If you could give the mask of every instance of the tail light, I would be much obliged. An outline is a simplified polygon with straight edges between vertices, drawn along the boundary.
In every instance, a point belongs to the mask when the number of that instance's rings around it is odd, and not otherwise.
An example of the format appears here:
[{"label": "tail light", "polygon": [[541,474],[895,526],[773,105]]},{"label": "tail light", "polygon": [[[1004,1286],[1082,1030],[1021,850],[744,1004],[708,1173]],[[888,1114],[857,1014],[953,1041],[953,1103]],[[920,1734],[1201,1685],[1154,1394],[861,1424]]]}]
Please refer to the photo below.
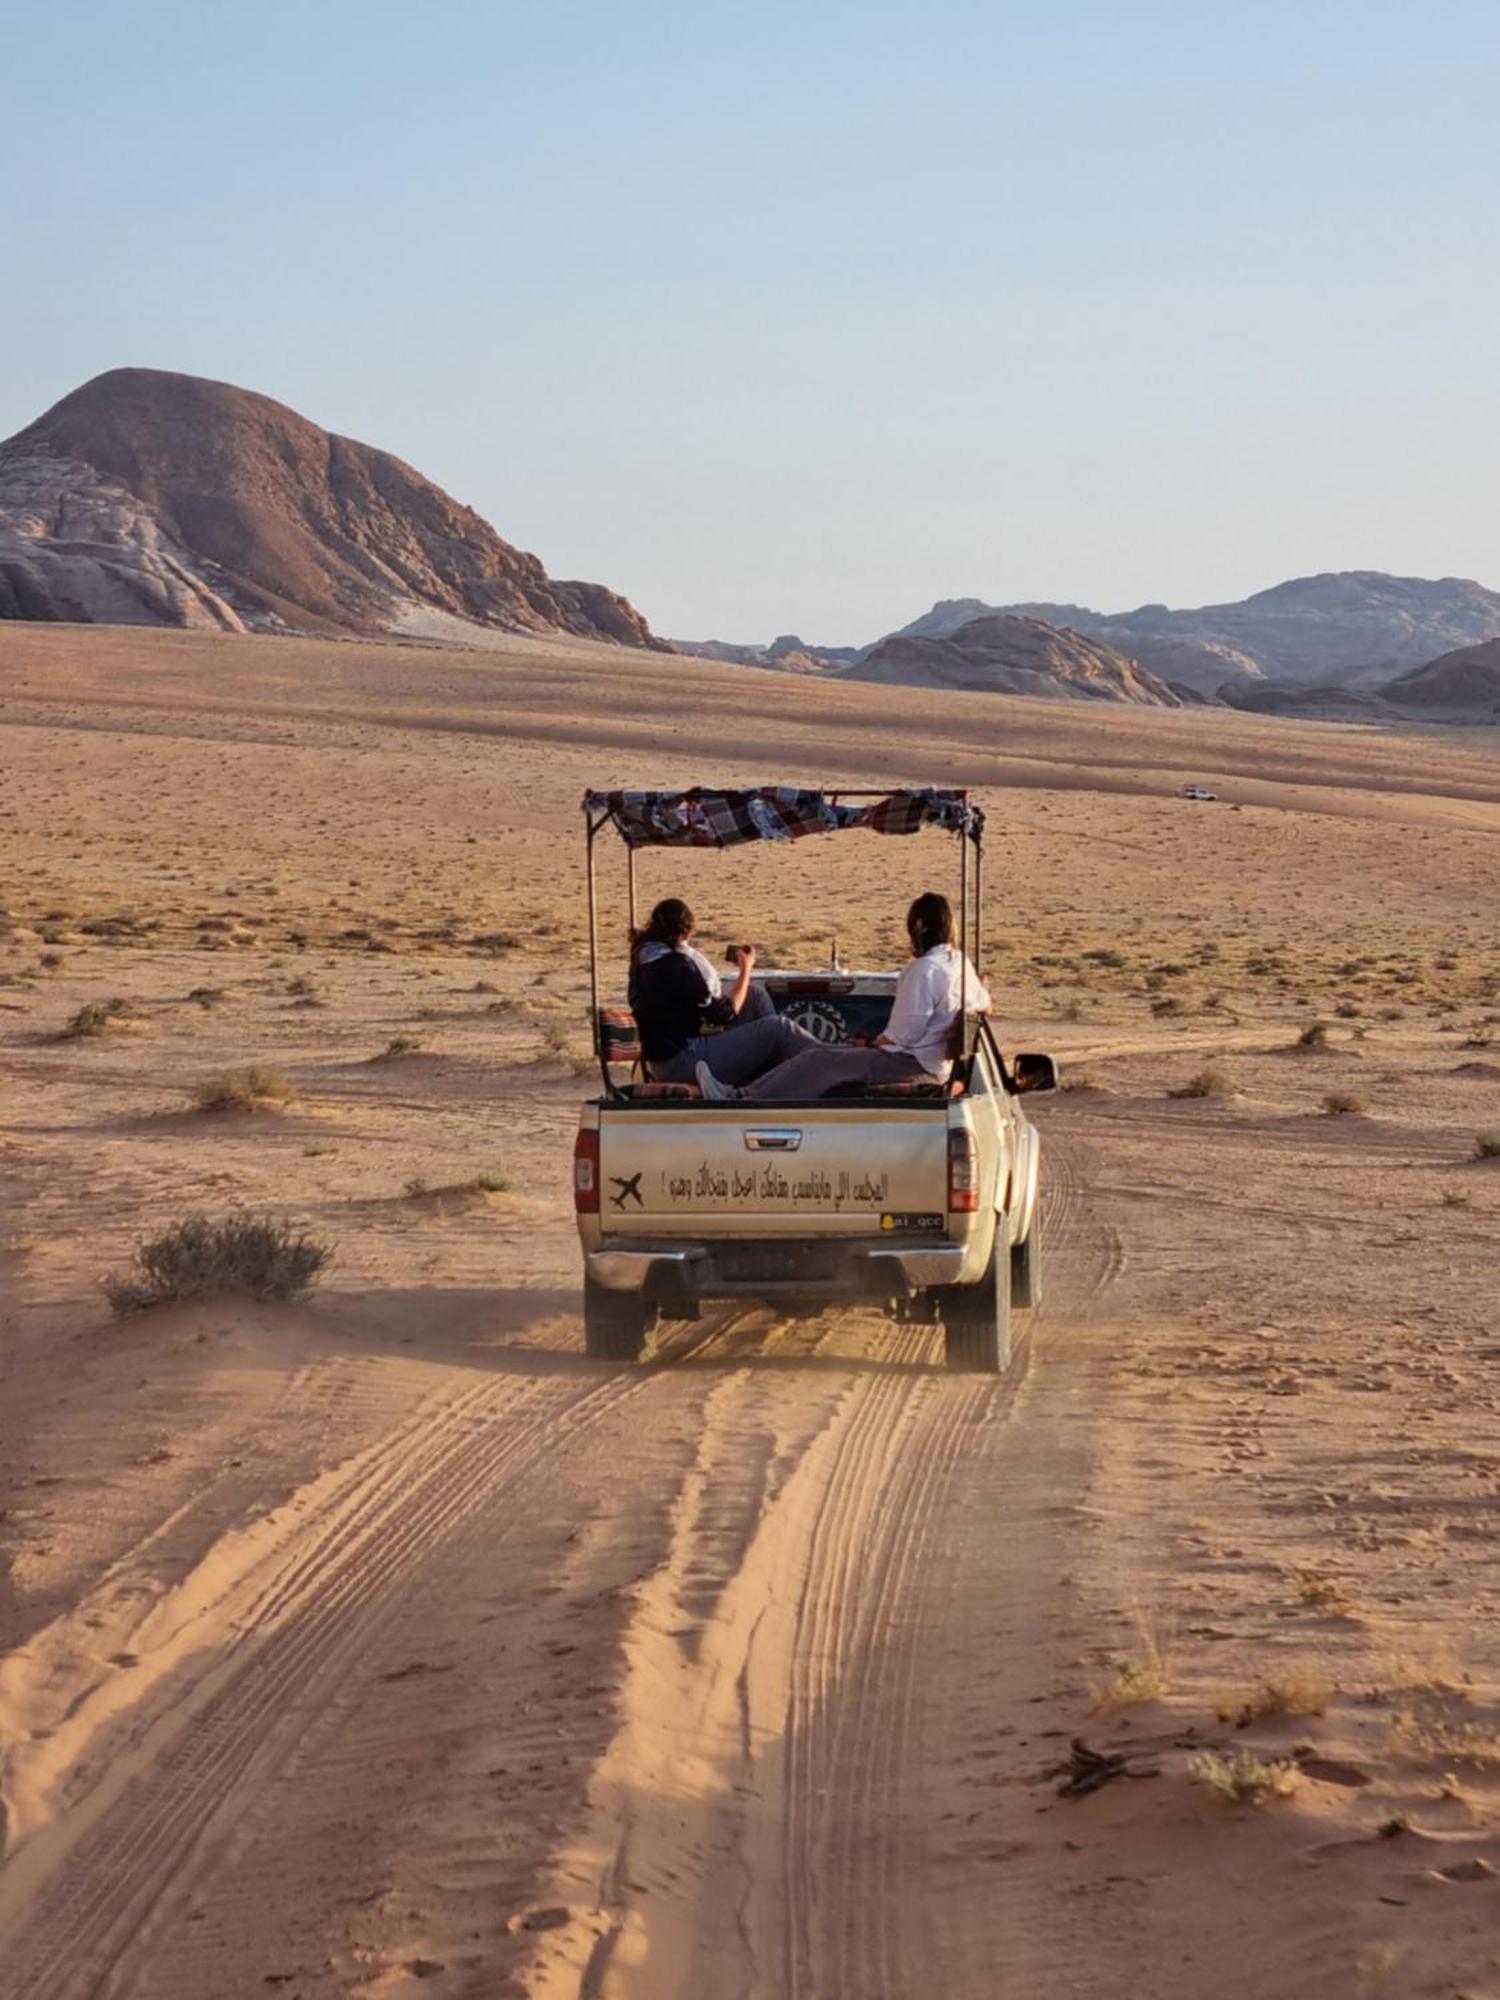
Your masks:
[{"label": "tail light", "polygon": [[977,1145],[972,1131],[964,1126],[950,1128],[948,1139],[948,1212],[953,1213],[976,1213],[979,1206],[979,1166]]},{"label": "tail light", "polygon": [[600,1209],[599,1165],[600,1161],[599,1136],[597,1129],[581,1129],[577,1135],[574,1152],[574,1199],[576,1212],[580,1214],[598,1214]]}]

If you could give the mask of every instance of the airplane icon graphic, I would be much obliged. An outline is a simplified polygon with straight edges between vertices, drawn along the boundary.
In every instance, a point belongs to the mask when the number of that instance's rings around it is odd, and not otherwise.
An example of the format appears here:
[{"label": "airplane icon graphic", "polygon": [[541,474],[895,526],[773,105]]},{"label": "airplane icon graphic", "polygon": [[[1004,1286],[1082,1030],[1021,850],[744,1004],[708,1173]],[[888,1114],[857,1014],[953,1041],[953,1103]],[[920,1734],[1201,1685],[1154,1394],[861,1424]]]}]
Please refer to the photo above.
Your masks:
[{"label": "airplane icon graphic", "polygon": [[613,1184],[619,1191],[610,1197],[617,1208],[622,1209],[628,1200],[633,1198],[639,1208],[644,1206],[640,1191],[641,1171],[628,1178],[611,1176]]}]

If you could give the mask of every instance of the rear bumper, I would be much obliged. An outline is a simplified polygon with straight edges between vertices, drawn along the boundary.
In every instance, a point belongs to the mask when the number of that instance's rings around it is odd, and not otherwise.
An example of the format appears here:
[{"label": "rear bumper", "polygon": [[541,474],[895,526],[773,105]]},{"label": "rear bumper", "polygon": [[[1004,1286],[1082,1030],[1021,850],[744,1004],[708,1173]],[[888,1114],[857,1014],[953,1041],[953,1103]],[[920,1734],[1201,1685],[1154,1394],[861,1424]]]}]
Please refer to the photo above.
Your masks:
[{"label": "rear bumper", "polygon": [[726,1246],[635,1247],[602,1249],[585,1255],[586,1274],[603,1289],[641,1293],[659,1303],[720,1298],[791,1299],[884,1299],[911,1297],[934,1286],[960,1282],[971,1253],[968,1245],[941,1240],[928,1244],[900,1244],[855,1238],[783,1243],[764,1241]]}]

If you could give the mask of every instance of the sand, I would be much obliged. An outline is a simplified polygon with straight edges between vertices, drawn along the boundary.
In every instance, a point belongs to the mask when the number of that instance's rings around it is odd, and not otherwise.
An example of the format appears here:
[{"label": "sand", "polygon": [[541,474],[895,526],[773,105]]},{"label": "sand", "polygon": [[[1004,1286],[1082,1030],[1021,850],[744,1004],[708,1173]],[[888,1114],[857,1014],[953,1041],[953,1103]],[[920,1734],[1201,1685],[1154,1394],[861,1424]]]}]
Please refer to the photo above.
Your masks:
[{"label": "sand", "polygon": [[[1499,1162],[1477,1157],[1475,1134],[1500,1128],[1500,957],[1492,934],[1500,784],[1493,738],[820,685],[772,673],[521,642],[488,652],[17,626],[0,631],[0,1644],[6,1996],[731,1996],[1225,1996],[1500,1994],[1500,1569],[1492,1527],[1500,1473]],[[587,1070],[579,797],[586,784],[781,777],[974,784],[990,810],[988,963],[1010,1046],[1053,1048],[1075,1087],[1041,1101],[1048,1303],[1011,1380],[947,1378],[932,1334],[852,1313],[796,1323],[728,1313],[668,1333],[636,1369],[583,1358],[567,1160]],[[773,853],[644,859],[642,890],[696,899],[712,944],[752,934],[773,959],[891,959],[907,894],[951,879],[947,844],[850,838]],[[331,1270],[298,1306],[195,1305],[113,1320],[97,1288],[143,1232],[235,1206],[295,1216],[335,1247]],[[196,1110],[203,1078],[253,1061],[279,1068],[299,1094],[279,1113]],[[1208,1781],[1241,1751],[1271,1770],[1272,1795],[1235,1804]],[[1073,1740],[1127,1761],[1097,1792],[1063,1796]],[[97,1037],[61,1038],[83,1005],[129,1003]]]}]

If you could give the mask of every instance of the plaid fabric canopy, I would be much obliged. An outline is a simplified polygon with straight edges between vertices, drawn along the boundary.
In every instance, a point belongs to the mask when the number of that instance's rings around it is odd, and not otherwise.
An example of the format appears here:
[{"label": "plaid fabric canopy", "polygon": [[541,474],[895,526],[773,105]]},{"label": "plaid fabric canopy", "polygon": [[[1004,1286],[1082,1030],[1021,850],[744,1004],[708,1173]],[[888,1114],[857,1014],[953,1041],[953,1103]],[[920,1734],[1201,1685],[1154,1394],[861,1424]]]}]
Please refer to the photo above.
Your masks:
[{"label": "plaid fabric canopy", "polygon": [[933,790],[899,790],[878,798],[842,801],[818,791],[787,786],[768,786],[738,791],[697,787],[681,792],[628,791],[586,792],[582,805],[587,814],[606,813],[629,846],[659,845],[722,848],[759,840],[794,840],[811,834],[859,828],[883,834],[911,834],[929,825],[978,839],[983,829],[983,812],[958,793]]}]

